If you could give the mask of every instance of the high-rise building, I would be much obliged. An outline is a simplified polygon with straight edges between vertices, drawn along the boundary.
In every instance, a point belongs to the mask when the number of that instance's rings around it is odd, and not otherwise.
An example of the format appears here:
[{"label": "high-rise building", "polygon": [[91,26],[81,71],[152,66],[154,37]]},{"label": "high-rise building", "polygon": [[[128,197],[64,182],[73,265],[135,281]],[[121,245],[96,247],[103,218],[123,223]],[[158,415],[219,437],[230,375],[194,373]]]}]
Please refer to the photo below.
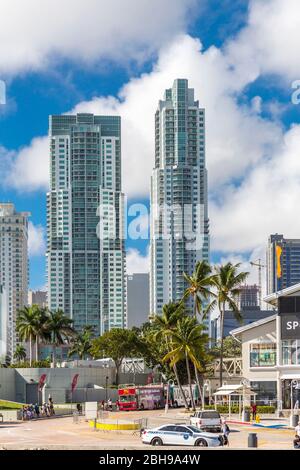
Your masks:
[{"label": "high-rise building", "polygon": [[28,306],[37,305],[42,308],[47,306],[47,293],[48,292],[39,290],[35,291],[29,290],[28,293]]},{"label": "high-rise building", "polygon": [[2,349],[6,349],[5,354],[12,359],[19,339],[16,332],[16,325],[17,311],[27,305],[28,281],[28,219],[29,213],[16,211],[14,204],[10,203],[0,203],[0,272],[1,298],[1,333],[3,340]]},{"label": "high-rise building", "polygon": [[269,236],[267,251],[267,293],[268,295],[296,284],[300,282],[300,239],[287,239],[281,234],[273,234]]},{"label": "high-rise building", "polygon": [[144,323],[149,321],[150,308],[149,301],[149,273],[135,273],[127,276],[127,314],[128,328],[132,328],[133,326],[140,327]]},{"label": "high-rise building", "polygon": [[240,290],[238,303],[241,310],[252,309],[258,309],[260,308],[259,303],[259,288],[260,287],[255,284],[253,285],[245,285],[241,286],[239,290]]},{"label": "high-rise building", "polygon": [[126,327],[126,292],[124,231],[124,197],[121,191],[121,124],[120,117],[106,116],[96,116],[92,114],[50,116],[50,191],[47,196],[47,237],[48,305],[51,310],[63,309],[66,314],[73,319],[75,329],[80,330],[86,325],[93,326],[95,334],[100,334],[114,327]]},{"label": "high-rise building", "polygon": [[159,313],[166,302],[181,300],[186,284],[183,277],[183,272],[192,273],[198,260],[209,260],[209,229],[207,203],[207,173],[205,165],[205,110],[199,107],[199,102],[194,100],[194,90],[188,87],[188,81],[184,79],[178,79],[173,82],[173,87],[165,91],[164,99],[160,101],[155,116],[155,166],[153,170],[151,182],[151,238],[150,309],[151,313]]}]

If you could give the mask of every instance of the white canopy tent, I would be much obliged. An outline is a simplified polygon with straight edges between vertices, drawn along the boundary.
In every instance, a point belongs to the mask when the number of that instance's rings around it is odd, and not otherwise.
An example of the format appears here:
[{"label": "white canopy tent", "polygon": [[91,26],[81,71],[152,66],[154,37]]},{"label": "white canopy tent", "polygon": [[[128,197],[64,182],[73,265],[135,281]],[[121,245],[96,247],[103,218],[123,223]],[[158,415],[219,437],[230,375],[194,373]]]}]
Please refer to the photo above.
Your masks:
[{"label": "white canopy tent", "polygon": [[214,394],[215,400],[215,410],[218,404],[225,405],[223,404],[228,404],[229,418],[231,417],[231,407],[233,401],[237,401],[239,405],[239,414],[241,416],[242,408],[251,404],[251,401],[256,401],[256,392],[253,391],[250,386],[242,383],[234,385],[224,385],[218,389]]}]

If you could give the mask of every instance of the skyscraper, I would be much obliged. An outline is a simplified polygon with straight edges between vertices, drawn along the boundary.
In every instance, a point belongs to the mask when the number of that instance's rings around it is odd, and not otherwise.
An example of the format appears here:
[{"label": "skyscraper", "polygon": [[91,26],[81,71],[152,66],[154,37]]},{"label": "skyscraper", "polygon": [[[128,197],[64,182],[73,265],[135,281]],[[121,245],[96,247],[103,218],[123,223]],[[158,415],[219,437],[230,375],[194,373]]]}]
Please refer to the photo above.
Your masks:
[{"label": "skyscraper", "polygon": [[269,236],[267,251],[267,295],[277,291],[296,284],[300,282],[300,239],[287,239],[281,234],[273,234]]},{"label": "skyscraper", "polygon": [[126,327],[126,298],[125,253],[123,231],[124,196],[121,191],[121,127],[120,117],[104,116],[95,116],[91,114],[50,116],[50,191],[47,196],[47,235],[48,240],[47,259],[48,281],[48,305],[51,310],[62,309],[74,322],[74,326],[78,331],[86,325],[93,326],[95,334],[100,334],[113,327]]},{"label": "skyscraper", "polygon": [[1,324],[1,335],[2,353],[12,358],[14,354],[18,339],[16,331],[16,325],[17,311],[27,305],[28,281],[28,219],[29,213],[16,211],[14,204],[10,203],[0,203],[0,278]]},{"label": "skyscraper", "polygon": [[127,276],[127,312],[128,328],[136,327],[140,327],[144,323],[149,322],[149,316],[150,312],[149,307],[149,273],[134,273]]},{"label": "skyscraper", "polygon": [[209,231],[207,201],[207,173],[205,165],[205,110],[199,107],[199,102],[194,100],[194,90],[188,87],[188,81],[184,79],[178,79],[173,82],[173,87],[165,91],[164,99],[160,101],[155,116],[155,166],[153,170],[151,182],[151,236],[150,311],[154,313],[160,312],[164,303],[181,299],[186,286],[183,276],[183,272],[192,273],[198,260],[209,260]]}]

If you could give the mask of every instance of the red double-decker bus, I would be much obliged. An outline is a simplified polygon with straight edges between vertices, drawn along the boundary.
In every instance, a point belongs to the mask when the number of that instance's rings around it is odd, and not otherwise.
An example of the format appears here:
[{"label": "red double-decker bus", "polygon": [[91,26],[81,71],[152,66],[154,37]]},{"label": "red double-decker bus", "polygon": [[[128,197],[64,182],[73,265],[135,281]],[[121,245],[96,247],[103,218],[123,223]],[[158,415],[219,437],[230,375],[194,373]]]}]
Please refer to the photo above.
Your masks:
[{"label": "red double-decker bus", "polygon": [[120,385],[118,388],[118,392],[119,410],[121,411],[125,411],[136,410],[137,408],[136,390],[136,386],[133,384],[128,384],[124,385]]},{"label": "red double-decker bus", "polygon": [[149,409],[157,409],[163,407],[165,404],[165,393],[164,386],[159,384],[151,384],[143,386],[136,386],[133,384],[125,385],[120,385],[118,389],[119,407],[120,411],[140,410]]}]

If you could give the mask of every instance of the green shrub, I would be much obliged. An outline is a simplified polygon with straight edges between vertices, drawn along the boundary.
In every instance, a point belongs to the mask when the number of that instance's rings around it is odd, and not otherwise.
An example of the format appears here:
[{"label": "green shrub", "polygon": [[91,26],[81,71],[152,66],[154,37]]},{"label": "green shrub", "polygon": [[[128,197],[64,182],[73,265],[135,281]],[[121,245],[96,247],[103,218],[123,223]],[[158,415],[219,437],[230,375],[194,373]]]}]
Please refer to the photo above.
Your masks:
[{"label": "green shrub", "polygon": [[[257,407],[257,414],[274,414],[275,412],[275,407],[273,406],[259,405]],[[221,413],[222,414],[227,414],[229,413],[229,409],[228,405],[217,405],[217,411]],[[239,406],[237,405],[232,405],[231,408],[231,413],[236,414],[240,413],[239,412]],[[205,409],[215,409],[215,405],[207,405],[206,404]],[[247,406],[249,407],[245,407],[245,409],[250,411],[251,413],[251,407]]]}]

